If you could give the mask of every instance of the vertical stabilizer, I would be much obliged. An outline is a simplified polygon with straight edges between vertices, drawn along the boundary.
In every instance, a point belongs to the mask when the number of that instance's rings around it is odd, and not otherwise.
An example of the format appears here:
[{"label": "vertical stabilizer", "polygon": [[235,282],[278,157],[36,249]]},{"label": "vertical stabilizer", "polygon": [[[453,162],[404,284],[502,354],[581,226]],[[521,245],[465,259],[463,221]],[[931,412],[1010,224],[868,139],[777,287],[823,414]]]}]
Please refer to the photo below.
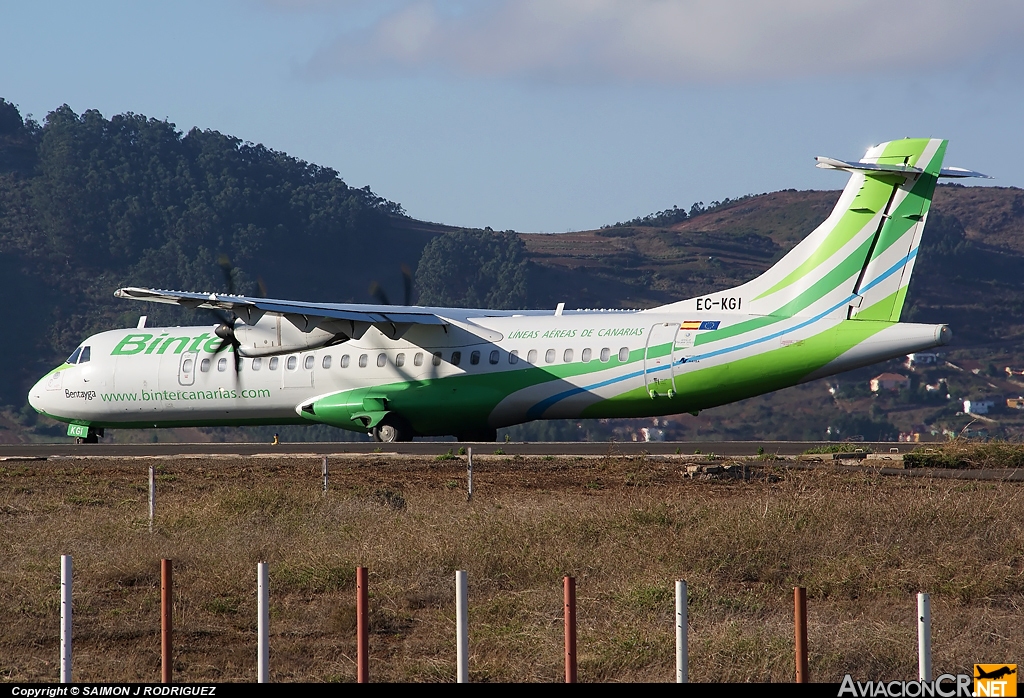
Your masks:
[{"label": "vertical stabilizer", "polygon": [[[771,268],[757,278],[728,292],[742,302],[742,311],[754,315],[785,317],[827,317],[898,321],[947,142],[939,139],[902,139],[872,147],[858,163],[818,157],[818,167],[848,171],[851,177],[829,217]],[[690,307],[696,299],[665,306]]]}]

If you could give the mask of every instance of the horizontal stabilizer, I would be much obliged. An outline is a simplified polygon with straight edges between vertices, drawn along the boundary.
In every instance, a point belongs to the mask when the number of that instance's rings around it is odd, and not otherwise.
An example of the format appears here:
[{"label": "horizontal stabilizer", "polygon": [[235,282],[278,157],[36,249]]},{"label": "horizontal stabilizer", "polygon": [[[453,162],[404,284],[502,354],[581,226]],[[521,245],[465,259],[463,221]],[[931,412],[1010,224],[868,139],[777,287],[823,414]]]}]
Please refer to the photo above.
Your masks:
[{"label": "horizontal stabilizer", "polygon": [[[816,156],[817,168],[843,170],[853,172],[857,171],[867,173],[890,173],[916,175],[922,173],[922,169],[908,165],[867,163],[863,162],[850,162],[822,156]],[[947,167],[941,169],[937,176],[941,178],[993,178],[982,173],[957,167]]]}]

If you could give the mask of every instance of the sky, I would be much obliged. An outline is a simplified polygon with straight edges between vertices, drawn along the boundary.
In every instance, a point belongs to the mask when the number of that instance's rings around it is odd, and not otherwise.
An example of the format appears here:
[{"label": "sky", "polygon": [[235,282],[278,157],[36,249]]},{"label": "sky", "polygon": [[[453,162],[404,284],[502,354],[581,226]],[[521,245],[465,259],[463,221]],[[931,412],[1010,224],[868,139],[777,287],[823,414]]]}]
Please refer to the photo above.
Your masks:
[{"label": "sky", "polygon": [[1018,0],[773,0],[213,0],[164,3],[110,0],[34,2],[0,1],[0,95],[38,120],[65,102],[77,112],[97,108],[105,117],[128,111],[170,121],[184,132],[194,127],[219,131],[337,170],[347,183],[400,203],[412,217],[451,225],[534,232],[584,230],[669,208],[782,189],[839,189],[847,176],[814,168],[814,155],[856,160],[873,144],[905,136],[949,138],[946,163],[992,174],[989,185],[1024,187],[1024,4]]}]

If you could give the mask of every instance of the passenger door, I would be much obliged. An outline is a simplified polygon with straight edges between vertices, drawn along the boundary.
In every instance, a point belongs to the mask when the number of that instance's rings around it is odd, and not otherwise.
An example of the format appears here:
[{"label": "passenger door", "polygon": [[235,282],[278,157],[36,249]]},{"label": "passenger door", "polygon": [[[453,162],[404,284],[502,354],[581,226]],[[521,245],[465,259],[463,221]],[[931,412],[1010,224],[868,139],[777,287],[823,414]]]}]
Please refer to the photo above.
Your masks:
[{"label": "passenger door", "polygon": [[674,396],[674,361],[676,336],[679,329],[679,323],[660,323],[653,326],[648,334],[645,351],[644,366],[645,385],[652,396],[665,395]]}]

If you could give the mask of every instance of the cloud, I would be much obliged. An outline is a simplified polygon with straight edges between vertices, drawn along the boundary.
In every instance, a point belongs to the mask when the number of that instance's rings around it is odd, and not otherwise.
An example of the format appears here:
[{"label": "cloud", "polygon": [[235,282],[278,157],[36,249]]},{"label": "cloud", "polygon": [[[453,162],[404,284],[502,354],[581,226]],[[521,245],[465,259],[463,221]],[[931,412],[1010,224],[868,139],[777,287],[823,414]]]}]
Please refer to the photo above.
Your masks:
[{"label": "cloud", "polygon": [[427,72],[483,77],[678,83],[791,79],[800,77],[918,70],[1018,49],[1024,42],[1024,4],[1016,0],[832,0],[776,0],[770,3],[757,0],[482,0],[475,2],[417,0],[390,4],[375,20],[357,30],[349,31],[315,52],[305,69],[312,74],[403,74]]}]

